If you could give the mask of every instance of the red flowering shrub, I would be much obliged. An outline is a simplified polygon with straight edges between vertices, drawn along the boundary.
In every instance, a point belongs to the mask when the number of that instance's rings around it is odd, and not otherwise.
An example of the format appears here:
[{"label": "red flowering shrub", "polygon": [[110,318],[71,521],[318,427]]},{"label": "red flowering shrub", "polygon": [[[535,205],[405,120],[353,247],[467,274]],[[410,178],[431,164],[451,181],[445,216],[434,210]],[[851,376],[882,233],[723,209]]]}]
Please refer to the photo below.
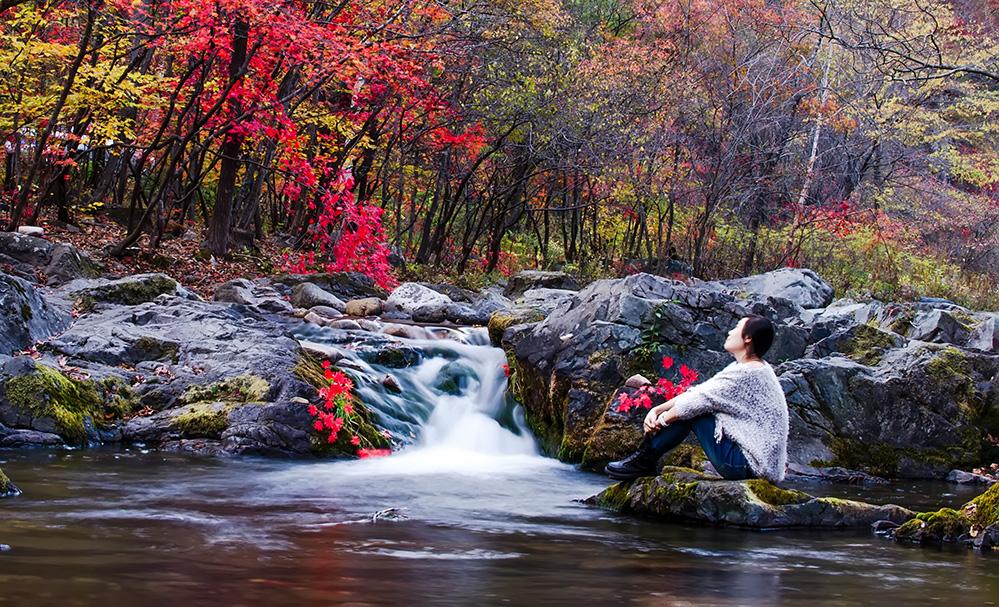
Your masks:
[{"label": "red flowering shrub", "polygon": [[[635,408],[642,408],[649,409],[652,405],[652,394],[658,395],[667,401],[686,391],[698,378],[698,372],[681,363],[679,367],[680,383],[675,383],[667,378],[659,378],[656,384],[640,387],[632,397],[625,393],[619,395],[617,406],[618,412],[627,412]],[[663,368],[668,370],[673,367],[674,361],[670,356],[663,356],[661,363]]]},{"label": "red flowering shrub", "polygon": [[330,361],[323,361],[324,376],[330,385],[319,390],[319,394],[323,401],[321,406],[309,405],[309,412],[314,419],[313,426],[315,430],[325,437],[330,445],[336,444],[343,431],[351,434],[348,443],[357,449],[356,454],[361,458],[391,454],[391,450],[374,448],[370,443],[363,448],[361,444],[369,442],[358,432],[363,420],[355,409],[351,392],[354,386],[352,380],[342,371],[333,371]]}]

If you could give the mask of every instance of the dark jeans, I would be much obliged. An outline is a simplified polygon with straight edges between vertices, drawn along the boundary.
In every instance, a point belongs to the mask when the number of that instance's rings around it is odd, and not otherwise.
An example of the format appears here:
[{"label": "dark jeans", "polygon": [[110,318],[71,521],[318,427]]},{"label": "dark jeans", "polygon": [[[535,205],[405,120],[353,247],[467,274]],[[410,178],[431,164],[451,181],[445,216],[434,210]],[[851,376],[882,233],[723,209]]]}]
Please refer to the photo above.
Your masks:
[{"label": "dark jeans", "polygon": [[724,436],[721,442],[715,442],[715,415],[706,414],[691,419],[675,421],[656,432],[649,438],[651,448],[660,456],[680,445],[691,432],[695,434],[707,457],[720,475],[729,480],[740,480],[755,477],[741,449],[734,441]]}]

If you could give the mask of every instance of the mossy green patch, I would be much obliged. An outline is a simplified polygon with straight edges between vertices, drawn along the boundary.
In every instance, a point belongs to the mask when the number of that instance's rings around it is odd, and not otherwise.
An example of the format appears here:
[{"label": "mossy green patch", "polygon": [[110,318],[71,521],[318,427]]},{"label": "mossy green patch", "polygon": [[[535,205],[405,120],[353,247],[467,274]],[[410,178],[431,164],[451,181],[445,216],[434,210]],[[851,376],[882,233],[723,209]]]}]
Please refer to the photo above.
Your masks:
[{"label": "mossy green patch", "polygon": [[914,518],[903,524],[895,530],[894,535],[896,539],[922,543],[937,543],[945,541],[953,541],[970,530],[970,520],[960,512],[949,508],[944,508],[937,511],[920,513]]},{"label": "mossy green patch", "polygon": [[772,506],[781,506],[804,503],[812,499],[810,495],[801,491],[784,489],[776,486],[764,479],[752,479],[746,481],[746,484],[754,496],[763,502]]},{"label": "mossy green patch", "polygon": [[232,403],[198,403],[186,407],[184,411],[172,418],[171,425],[183,434],[184,438],[219,438],[228,425],[228,415],[236,405]]},{"label": "mossy green patch", "polygon": [[969,502],[964,508],[974,513],[970,515],[973,523],[984,528],[993,524],[999,523],[999,483],[993,485],[985,492]]},{"label": "mossy green patch", "polygon": [[515,325],[543,320],[544,316],[538,311],[526,309],[515,310],[509,311],[496,311],[490,317],[487,327],[488,332],[491,342],[498,347],[501,343],[502,337],[507,328]]},{"label": "mossy green patch", "polygon": [[955,397],[970,398],[974,393],[974,385],[971,375],[971,369],[966,356],[961,350],[952,346],[948,346],[937,351],[935,356],[926,365],[927,376],[935,383],[942,386],[953,386]]},{"label": "mossy green patch", "polygon": [[664,466],[679,467],[683,467],[693,469],[700,469],[707,460],[707,458],[700,444],[692,442],[683,442],[666,455],[664,461]]},{"label": "mossy green patch", "polygon": [[627,504],[629,499],[629,493],[630,483],[620,482],[609,487],[599,494],[596,500],[598,505],[611,509],[619,511],[623,510]]},{"label": "mossy green patch", "polygon": [[835,456],[831,461],[823,461],[817,460],[810,463],[816,466],[839,466],[864,471],[874,475],[886,478],[893,478],[897,475],[900,457],[899,452],[894,448],[884,443],[860,441],[855,439],[840,437],[833,437],[828,445]]},{"label": "mossy green patch", "polygon": [[2,470],[0,470],[0,497],[5,497],[12,494],[16,492],[16,488],[10,480]]},{"label": "mossy green patch", "polygon": [[177,285],[176,281],[164,275],[152,275],[139,278],[124,279],[103,285],[87,288],[76,292],[77,300],[87,297],[92,301],[97,301],[128,305],[136,305],[151,301],[162,294],[175,292]]},{"label": "mossy green patch", "polygon": [[885,351],[895,346],[895,337],[872,326],[865,324],[855,326],[852,336],[843,342],[842,348],[844,353],[851,359],[868,366],[875,366],[880,363],[884,355]]},{"label": "mossy green patch", "polygon": [[186,404],[202,402],[254,402],[266,400],[266,396],[270,390],[270,384],[264,379],[254,375],[242,375],[204,386],[190,386],[181,397],[180,402]]},{"label": "mossy green patch", "polygon": [[90,419],[95,425],[102,425],[112,418],[120,417],[131,410],[133,402],[122,398],[103,399],[93,381],[70,379],[56,369],[37,363],[35,372],[9,379],[5,387],[7,400],[16,407],[34,417],[47,417],[54,421],[57,431],[70,444],[83,444],[87,441],[86,420]]}]

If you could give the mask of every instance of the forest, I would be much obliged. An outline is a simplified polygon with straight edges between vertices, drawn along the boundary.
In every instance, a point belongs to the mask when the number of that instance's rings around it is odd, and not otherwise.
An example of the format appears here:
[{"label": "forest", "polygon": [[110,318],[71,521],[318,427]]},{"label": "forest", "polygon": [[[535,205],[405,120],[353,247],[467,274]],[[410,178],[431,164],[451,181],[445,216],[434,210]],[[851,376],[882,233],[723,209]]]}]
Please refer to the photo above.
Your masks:
[{"label": "forest", "polygon": [[[193,274],[236,261],[260,271],[362,271],[386,287],[404,279],[446,276],[474,285],[527,268],[563,270],[587,280],[639,271],[713,279],[742,276],[783,267],[813,267],[843,294],[887,299],[934,295],[983,309],[999,306],[999,46],[996,41],[999,7],[994,0],[671,0],[338,0],[334,2],[287,0],[1,0],[0,5],[0,135],[4,140],[0,226],[8,231],[31,225],[96,233],[104,255],[125,264],[183,255]],[[170,248],[184,234],[192,246]]]}]

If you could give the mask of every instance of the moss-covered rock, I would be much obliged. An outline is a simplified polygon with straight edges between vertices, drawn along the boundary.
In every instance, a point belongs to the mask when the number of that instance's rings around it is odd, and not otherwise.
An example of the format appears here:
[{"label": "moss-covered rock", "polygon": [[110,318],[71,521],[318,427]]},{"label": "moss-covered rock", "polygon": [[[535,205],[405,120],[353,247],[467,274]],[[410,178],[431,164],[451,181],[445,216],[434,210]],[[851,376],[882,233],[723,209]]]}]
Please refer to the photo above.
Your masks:
[{"label": "moss-covered rock", "polygon": [[14,496],[20,494],[20,491],[0,468],[0,498]]},{"label": "moss-covered rock", "polygon": [[915,517],[894,530],[894,536],[896,540],[912,543],[927,544],[938,544],[942,542],[953,542],[968,532],[970,528],[970,520],[960,512],[949,508],[944,508],[937,511],[920,513]]},{"label": "moss-covered rock", "polygon": [[234,403],[199,403],[186,406],[177,409],[171,421],[171,425],[179,432],[182,438],[219,438],[228,426],[228,416],[235,406]]},{"label": "moss-covered rock", "polygon": [[693,522],[753,528],[796,527],[851,527],[866,526],[880,519],[902,523],[912,518],[916,513],[894,505],[874,505],[851,500],[814,497],[803,492],[779,488],[764,480],[725,481],[688,468],[665,467],[659,476],[641,478],[629,483],[619,483],[590,498],[586,502],[626,513],[648,516],[666,521]]},{"label": "moss-covered rock", "polygon": [[842,345],[844,353],[852,359],[865,365],[874,366],[880,363],[886,350],[900,345],[896,336],[867,324],[862,324],[855,327],[852,334]]},{"label": "moss-covered rock", "polygon": [[249,374],[230,378],[218,382],[206,385],[189,387],[181,397],[180,402],[184,404],[203,402],[253,402],[266,400],[271,388],[269,383],[264,379],[254,375]]},{"label": "moss-covered rock", "polygon": [[163,274],[141,274],[114,280],[97,279],[70,283],[67,288],[77,303],[77,307],[86,310],[93,309],[95,304],[101,302],[132,306],[148,302],[163,294],[172,294],[177,292],[178,284],[175,280]]},{"label": "moss-covered rock", "polygon": [[71,379],[54,368],[36,363],[32,372],[25,373],[8,379],[4,387],[6,400],[26,417],[36,420],[51,420],[51,428],[37,421],[33,425],[38,429],[59,434],[68,444],[85,444],[91,437],[87,427],[101,427],[130,413],[136,404],[128,388],[114,382],[98,384],[90,380]]},{"label": "moss-covered rock", "polygon": [[488,324],[488,333],[492,344],[496,346],[500,345],[505,331],[510,327],[516,325],[537,322],[544,319],[544,315],[539,311],[532,308],[517,307],[509,310],[500,310],[493,313],[490,317]]},{"label": "moss-covered rock", "polygon": [[999,524],[999,483],[993,485],[985,492],[966,504],[964,508],[974,525],[984,528],[995,524]]}]

